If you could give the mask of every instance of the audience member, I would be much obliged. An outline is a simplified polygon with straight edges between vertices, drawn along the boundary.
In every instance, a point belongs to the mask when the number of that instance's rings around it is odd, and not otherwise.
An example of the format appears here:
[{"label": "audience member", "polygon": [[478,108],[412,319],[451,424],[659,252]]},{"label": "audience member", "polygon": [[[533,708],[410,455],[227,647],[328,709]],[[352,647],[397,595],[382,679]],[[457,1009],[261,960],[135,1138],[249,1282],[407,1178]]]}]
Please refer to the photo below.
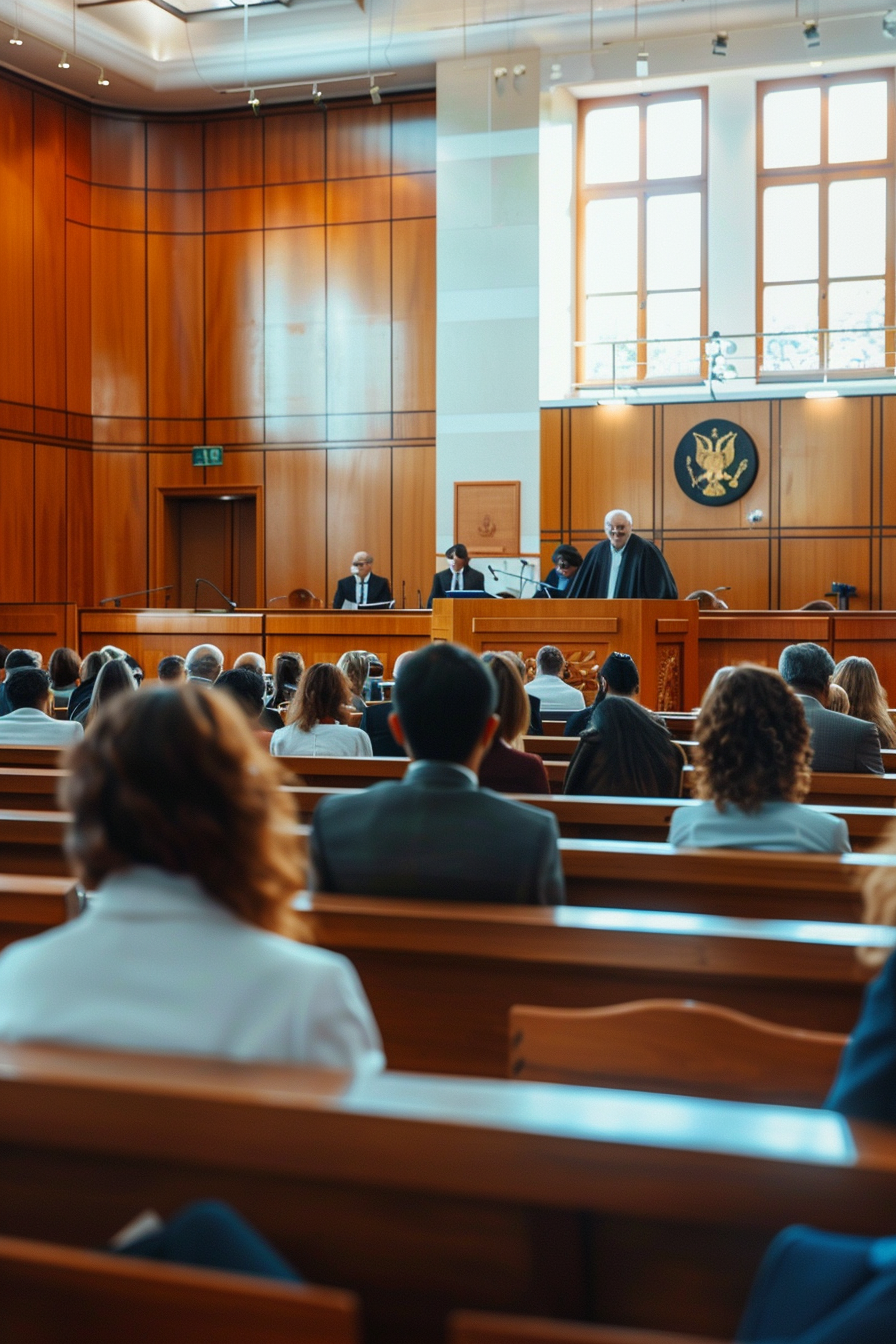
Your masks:
[{"label": "audience member", "polygon": [[292,652],[284,652],[277,655],[274,660],[273,689],[268,705],[277,712],[292,700],[304,670],[304,664],[301,654]]},{"label": "audience member", "polygon": [[187,679],[185,659],[177,655],[169,655],[160,660],[157,669],[158,680],[169,685],[176,685],[185,683]]},{"label": "audience member", "polygon": [[[374,756],[407,757],[404,747],[397,741],[392,732],[389,721],[393,713],[393,705],[389,702],[381,701],[374,704],[367,704],[361,726],[369,736]],[[404,651],[396,657],[393,667],[393,680],[397,675],[403,661],[412,656],[412,651]]]},{"label": "audience member", "polygon": [[695,792],[702,804],[674,811],[668,840],[675,846],[703,848],[733,848],[783,852],[848,852],[850,848],[846,821],[802,804],[810,785],[810,733],[800,697],[794,695],[778,674],[766,668],[748,665],[734,668],[705,699],[696,724]]},{"label": "audience member", "polygon": [[814,770],[820,772],[859,772],[884,774],[877,725],[831,711],[828,707],[828,689],[835,667],[832,656],[822,647],[812,642],[787,646],[779,658],[779,672],[802,703],[809,726]]},{"label": "audience member", "polygon": [[850,701],[846,692],[843,688],[832,681],[828,689],[828,708],[833,712],[849,715],[850,711]]},{"label": "audience member", "polygon": [[589,728],[594,710],[608,696],[634,697],[640,692],[639,669],[630,655],[614,651],[610,653],[599,670],[598,679],[598,691],[593,705],[589,706],[570,716],[564,728],[564,736],[579,736]]},{"label": "audience member", "polygon": [[55,707],[67,708],[71,696],[78,684],[80,660],[76,651],[65,646],[53,650],[48,663],[49,676]]},{"label": "audience member", "polygon": [[124,650],[116,646],[110,644],[102,647],[101,652],[108,654],[111,659],[116,660],[123,660],[130,668],[133,673],[137,687],[141,684],[144,678],[144,673],[142,668],[138,662],[128,653]]},{"label": "audience member", "polygon": [[542,713],[552,710],[560,711],[581,709],[585,706],[584,696],[581,691],[563,680],[563,673],[566,667],[566,661],[560,649],[553,646],[543,646],[536,655],[536,676],[528,685],[528,689],[531,694],[538,696]]},{"label": "audience member", "polygon": [[500,720],[494,712],[498,698],[496,681],[470,651],[450,643],[435,643],[403,660],[393,691],[393,730],[413,760],[403,779],[324,800],[315,810],[311,835],[312,881],[315,890],[458,902],[557,904],[565,897],[559,854],[557,821],[552,814],[501,797],[478,786],[477,770]]},{"label": "audience member", "polygon": [[350,689],[350,702],[356,710],[363,714],[366,707],[366,702],[364,698],[364,687],[369,675],[370,665],[370,657],[365,651],[353,650],[342,654],[336,665],[346,678]]},{"label": "audience member", "polygon": [[372,747],[366,732],[348,724],[355,712],[351,709],[349,686],[343,673],[331,663],[316,663],[308,667],[303,674],[297,691],[289,706],[285,725],[273,734],[270,746],[271,753],[280,756],[328,756],[359,757],[372,756]]},{"label": "audience member", "polygon": [[880,682],[874,665],[864,657],[852,656],[843,659],[836,665],[830,690],[839,687],[848,697],[849,707],[845,712],[857,719],[873,723],[877,730],[881,747],[891,749],[896,748],[896,728],[890,715],[886,693]]},{"label": "audience member", "polygon": [[191,649],[185,659],[188,681],[209,685],[215,682],[223,669],[224,663],[224,656],[220,649],[212,644],[202,644]]},{"label": "audience member", "polygon": [[110,659],[109,654],[99,651],[91,651],[82,661],[79,671],[79,684],[70,696],[68,708],[70,720],[82,721],[88,711],[97,676],[100,670]]},{"label": "audience member", "polygon": [[65,746],[83,735],[81,724],[55,719],[49,713],[50,679],[47,671],[31,666],[19,668],[6,684],[10,712],[0,719],[0,745],[34,745]]},{"label": "audience member", "polygon": [[35,1040],[162,1053],[305,1062],[327,1067],[377,1069],[384,1064],[377,1029],[356,974],[346,959],[278,935],[296,932],[291,902],[303,879],[292,801],[279,788],[279,771],[254,740],[241,712],[223,696],[190,684],[182,689],[160,688],[114,700],[68,757],[69,774],[60,796],[73,819],[66,847],[81,879],[95,895],[84,915],[48,933],[19,941],[0,955],[0,1040]]},{"label": "audience member", "polygon": [[678,797],[681,792],[682,771],[686,761],[682,748],[674,742],[665,726],[639,704],[624,695],[613,694],[605,697],[593,710],[590,727],[584,732],[566,773],[562,791],[567,794],[603,796]]},{"label": "audience member", "polygon": [[262,654],[256,652],[248,651],[239,655],[235,660],[233,664],[233,669],[236,670],[247,668],[256,672],[263,677],[266,675],[266,661]]},{"label": "audience member", "polygon": [[214,690],[224,690],[239,706],[245,714],[258,740],[269,746],[272,733],[282,728],[282,721],[277,713],[266,708],[264,703],[265,689],[264,676],[253,667],[245,664],[221,673],[214,684]]},{"label": "audience member", "polygon": [[103,708],[119,696],[134,693],[137,689],[137,682],[134,674],[128,664],[123,660],[110,659],[100,670],[95,681],[89,706],[83,720],[85,728],[91,726]]},{"label": "audience member", "polygon": [[5,661],[5,680],[0,684],[0,717],[7,715],[12,711],[12,706],[9,700],[7,692],[9,682],[12,675],[22,669],[42,668],[42,659],[40,654],[36,651],[24,649],[14,649],[8,652]]},{"label": "audience member", "polygon": [[530,709],[523,681],[513,660],[501,653],[491,655],[486,664],[497,683],[499,727],[481,761],[478,774],[480,786],[504,793],[550,794],[550,785],[542,758],[523,751],[523,737],[529,726]]},{"label": "audience member", "polygon": [[[544,731],[541,716],[541,705],[539,697],[531,693],[530,684],[527,684],[527,677],[528,673],[526,664],[520,655],[514,651],[505,650],[502,655],[510,660],[518,671],[526,691],[530,713],[529,722],[527,730],[529,734],[542,735]],[[492,651],[487,651],[480,656],[486,665],[496,654]]]}]

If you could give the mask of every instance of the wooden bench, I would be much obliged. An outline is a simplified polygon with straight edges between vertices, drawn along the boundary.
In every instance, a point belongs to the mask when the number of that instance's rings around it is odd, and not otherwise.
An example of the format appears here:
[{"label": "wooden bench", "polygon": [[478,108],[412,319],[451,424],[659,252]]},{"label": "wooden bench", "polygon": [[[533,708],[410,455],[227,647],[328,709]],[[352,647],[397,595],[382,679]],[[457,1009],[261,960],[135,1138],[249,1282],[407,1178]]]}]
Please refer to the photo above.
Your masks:
[{"label": "wooden bench", "polygon": [[60,812],[2,810],[0,814],[0,870],[7,873],[67,877],[71,886],[70,869],[63,851],[63,839],[70,815]]},{"label": "wooden bench", "polygon": [[166,1338],[176,1342],[192,1340],[214,1344],[297,1344],[358,1344],[360,1337],[357,1299],[351,1293],[255,1277],[137,1259],[14,1238],[0,1236],[0,1290],[2,1294],[4,1338],[34,1344],[114,1344],[127,1339],[128,1344],[155,1344]]},{"label": "wooden bench", "polygon": [[576,1322],[505,1316],[497,1314],[473,1312],[456,1312],[449,1319],[448,1344],[715,1344],[705,1336],[683,1335],[585,1325]]},{"label": "wooden bench", "polygon": [[856,949],[866,944],[896,947],[896,930],[848,924],[833,925],[614,909],[518,908],[391,901],[345,896],[300,897],[296,905],[308,915],[315,942],[349,957],[357,968],[382,1031],[391,1068],[500,1077],[506,1073],[508,1012],[516,1003],[568,1008],[591,1008],[650,998],[688,998],[723,1005],[773,1022],[815,1030],[850,1033],[858,1017],[863,990],[873,973],[856,958]]},{"label": "wooden bench", "polygon": [[79,914],[84,900],[70,877],[60,878],[16,875],[3,872],[0,876],[0,948],[21,938],[43,932]]},{"label": "wooden bench", "polygon": [[678,1097],[486,1080],[386,1076],[364,1080],[298,1068],[4,1045],[0,1049],[0,1206],[7,1235],[92,1247],[146,1206],[166,1216],[190,1199],[212,1195],[229,1201],[316,1284],[333,1284],[359,1293],[368,1344],[442,1344],[447,1313],[458,1308],[682,1331],[730,1339],[761,1255],[779,1228],[797,1221],[864,1236],[890,1233],[896,1204],[896,1133],[828,1113]]}]

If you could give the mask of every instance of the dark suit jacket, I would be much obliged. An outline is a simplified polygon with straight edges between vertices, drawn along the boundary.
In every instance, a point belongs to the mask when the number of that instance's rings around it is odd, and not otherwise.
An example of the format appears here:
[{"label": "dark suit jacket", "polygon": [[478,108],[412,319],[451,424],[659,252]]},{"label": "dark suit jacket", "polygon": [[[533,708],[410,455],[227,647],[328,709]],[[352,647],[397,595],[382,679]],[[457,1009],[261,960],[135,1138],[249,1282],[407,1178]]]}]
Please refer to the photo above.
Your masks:
[{"label": "dark suit jacket", "polygon": [[826,1107],[855,1118],[896,1125],[896,955],[891,954],[878,977],[867,986],[858,1023],[842,1055],[836,1079],[825,1103]]},{"label": "dark suit jacket", "polygon": [[530,710],[530,720],[528,730],[529,734],[539,735],[543,735],[543,727],[540,709],[540,697],[527,693]]},{"label": "dark suit jacket", "polygon": [[393,705],[387,701],[367,705],[360,726],[369,736],[374,756],[406,757],[406,753],[393,736],[388,724],[389,717],[393,711]]},{"label": "dark suit jacket", "polygon": [[798,695],[804,707],[811,734],[810,744],[813,751],[812,770],[823,772],[858,772],[884,774],[884,769],[880,749],[880,741],[876,726],[872,723],[826,709],[811,695]]},{"label": "dark suit jacket", "polygon": [[565,890],[558,845],[559,830],[554,815],[504,798],[477,786],[461,768],[439,762],[414,762],[401,782],[383,783],[347,796],[333,796],[320,803],[314,813],[311,837],[311,886],[316,891],[425,900],[520,904],[557,904],[564,900]]},{"label": "dark suit jacket", "polygon": [[[434,600],[447,595],[451,590],[454,571],[449,567],[434,574],[432,588],[426,606],[431,609]],[[463,576],[463,590],[485,590],[485,575],[467,565],[462,572]]]},{"label": "dark suit jacket", "polygon": [[[368,578],[367,593],[367,600],[368,604],[391,601],[392,597],[389,581],[384,577],[371,573]],[[356,588],[356,581],[354,575],[339,579],[332,603],[333,608],[342,608],[345,602],[355,602]]]}]

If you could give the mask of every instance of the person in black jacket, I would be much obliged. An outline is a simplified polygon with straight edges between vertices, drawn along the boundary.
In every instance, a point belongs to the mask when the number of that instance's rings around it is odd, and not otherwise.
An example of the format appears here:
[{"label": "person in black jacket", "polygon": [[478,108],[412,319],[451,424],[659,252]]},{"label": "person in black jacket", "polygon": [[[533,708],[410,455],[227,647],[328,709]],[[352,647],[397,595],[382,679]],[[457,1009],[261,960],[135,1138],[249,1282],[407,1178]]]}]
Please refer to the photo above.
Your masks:
[{"label": "person in black jacket", "polygon": [[332,602],[333,609],[341,609],[347,601],[359,607],[375,604],[388,603],[393,600],[389,580],[372,572],[374,557],[366,551],[359,551],[353,557],[350,575],[339,580]]},{"label": "person in black jacket", "polygon": [[561,544],[554,551],[551,558],[553,567],[545,577],[543,582],[552,590],[549,595],[540,590],[534,596],[565,597],[583,561],[583,557],[576,547],[568,544]]},{"label": "person in black jacket", "polygon": [[434,576],[432,587],[426,606],[431,609],[434,600],[447,595],[453,591],[485,590],[485,578],[483,574],[470,566],[468,550],[461,542],[449,547],[445,554],[450,563],[448,568],[437,572]]}]

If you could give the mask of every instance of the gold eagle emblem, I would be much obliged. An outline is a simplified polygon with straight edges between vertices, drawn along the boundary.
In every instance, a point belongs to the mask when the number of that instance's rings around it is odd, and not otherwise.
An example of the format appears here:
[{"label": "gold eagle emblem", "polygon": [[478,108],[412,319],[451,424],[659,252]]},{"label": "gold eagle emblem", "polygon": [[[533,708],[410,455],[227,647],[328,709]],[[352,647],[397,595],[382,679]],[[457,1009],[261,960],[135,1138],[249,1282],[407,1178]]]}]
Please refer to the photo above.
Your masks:
[{"label": "gold eagle emblem", "polygon": [[733,476],[729,470],[735,458],[736,430],[730,431],[719,439],[717,428],[713,429],[710,437],[693,430],[696,462],[701,469],[700,475],[694,473],[691,456],[687,456],[687,467],[693,489],[701,489],[706,497],[721,497],[727,493],[726,481],[732,490],[736,487],[740,477],[747,467],[747,459],[741,459]]}]

